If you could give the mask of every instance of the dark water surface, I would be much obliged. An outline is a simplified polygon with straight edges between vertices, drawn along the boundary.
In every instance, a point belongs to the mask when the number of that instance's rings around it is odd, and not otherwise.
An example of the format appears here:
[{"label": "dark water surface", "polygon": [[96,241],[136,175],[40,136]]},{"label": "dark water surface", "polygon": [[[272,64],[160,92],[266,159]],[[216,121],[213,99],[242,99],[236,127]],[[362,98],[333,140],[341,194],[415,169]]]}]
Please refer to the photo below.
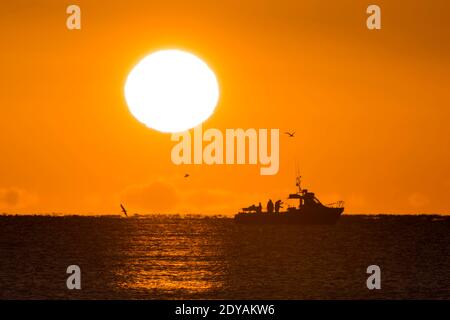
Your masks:
[{"label": "dark water surface", "polygon": [[[211,218],[172,218],[155,216],[150,218],[130,219],[87,217],[13,217],[1,216],[0,221],[0,299],[64,299],[68,298],[97,299],[360,299],[417,299],[450,299],[450,218],[422,216],[385,216],[368,218],[363,216],[344,216],[336,226],[250,226],[236,225],[231,219]],[[366,286],[366,268],[373,263],[381,268],[382,290],[368,290]],[[82,290],[67,290],[66,285],[66,267],[73,264],[80,265]]]}]

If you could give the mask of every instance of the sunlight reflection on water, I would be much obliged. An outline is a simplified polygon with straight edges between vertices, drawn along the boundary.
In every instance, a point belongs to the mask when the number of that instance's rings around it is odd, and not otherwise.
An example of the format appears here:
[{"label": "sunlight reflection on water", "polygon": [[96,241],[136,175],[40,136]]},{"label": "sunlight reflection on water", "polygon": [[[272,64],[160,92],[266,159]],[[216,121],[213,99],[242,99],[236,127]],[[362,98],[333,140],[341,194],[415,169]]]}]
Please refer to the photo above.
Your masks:
[{"label": "sunlight reflection on water", "polygon": [[[91,299],[370,299],[431,298],[450,299],[449,283],[450,257],[447,251],[450,240],[450,220],[430,217],[383,217],[376,219],[361,217],[344,216],[336,226],[249,226],[237,225],[230,219],[185,219],[154,216],[150,218],[132,219],[81,217],[0,217],[0,299],[42,299],[46,298]],[[382,291],[369,291],[366,287],[366,267],[372,264],[380,265],[382,272]],[[67,265],[78,264],[82,272],[82,290],[68,291],[65,285]]]},{"label": "sunlight reflection on water", "polygon": [[211,226],[207,224],[197,223],[186,220],[187,224],[173,223],[154,223],[149,219],[141,219],[138,227],[130,238],[130,245],[125,263],[127,267],[117,270],[118,278],[125,280],[117,283],[118,287],[126,289],[134,289],[159,290],[169,292],[183,291],[187,293],[200,293],[222,288],[223,270],[223,258],[219,255],[221,242],[213,242],[213,238],[203,236],[210,232]]}]

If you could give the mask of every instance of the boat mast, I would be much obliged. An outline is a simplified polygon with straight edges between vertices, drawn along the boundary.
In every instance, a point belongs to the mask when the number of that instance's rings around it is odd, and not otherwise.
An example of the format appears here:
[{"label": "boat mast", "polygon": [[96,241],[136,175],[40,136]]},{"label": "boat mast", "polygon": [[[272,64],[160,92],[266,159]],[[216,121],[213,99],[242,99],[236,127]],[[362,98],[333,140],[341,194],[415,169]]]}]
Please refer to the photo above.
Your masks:
[{"label": "boat mast", "polygon": [[296,172],[296,186],[298,189],[298,194],[301,194],[302,193],[301,184],[301,177],[299,167],[297,163]]},{"label": "boat mast", "polygon": [[296,173],[296,186],[298,189],[297,193],[299,196],[298,195],[299,203],[299,207],[300,209],[303,205],[302,193],[301,182],[301,178],[300,171],[297,164]]},{"label": "boat mast", "polygon": [[298,189],[298,194],[301,194],[302,191],[301,186],[301,177],[302,176],[298,175],[296,177],[296,185]]}]

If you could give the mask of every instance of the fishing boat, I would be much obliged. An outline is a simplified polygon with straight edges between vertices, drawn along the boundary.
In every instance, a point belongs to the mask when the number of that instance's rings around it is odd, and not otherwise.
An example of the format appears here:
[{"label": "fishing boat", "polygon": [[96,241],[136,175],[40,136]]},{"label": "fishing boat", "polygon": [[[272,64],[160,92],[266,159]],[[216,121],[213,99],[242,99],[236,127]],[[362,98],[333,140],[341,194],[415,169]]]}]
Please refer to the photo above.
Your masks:
[{"label": "fishing boat", "polygon": [[331,204],[323,205],[314,193],[306,189],[301,189],[301,177],[297,175],[296,182],[297,192],[293,194],[289,194],[288,199],[293,199],[298,200],[298,206],[290,206],[284,211],[279,211],[281,205],[275,206],[275,211],[272,205],[268,205],[267,211],[262,211],[261,205],[257,206],[253,205],[247,208],[242,208],[242,210],[236,214],[234,218],[235,222],[245,224],[273,224],[320,225],[335,225],[344,211],[344,202],[340,201]]}]

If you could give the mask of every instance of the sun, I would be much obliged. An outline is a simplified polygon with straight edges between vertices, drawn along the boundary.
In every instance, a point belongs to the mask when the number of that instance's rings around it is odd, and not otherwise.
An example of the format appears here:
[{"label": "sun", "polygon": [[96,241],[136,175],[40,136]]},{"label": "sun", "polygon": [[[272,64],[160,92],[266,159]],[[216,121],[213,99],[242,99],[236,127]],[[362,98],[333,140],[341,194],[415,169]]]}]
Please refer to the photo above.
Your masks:
[{"label": "sun", "polygon": [[181,50],[162,50],[153,53],[142,59],[132,70],[127,77],[124,90],[127,103],[130,111],[135,118],[148,127],[158,131],[172,133],[185,131],[195,127],[209,118],[214,111],[219,99],[219,86],[215,74],[207,64],[195,55]]}]

